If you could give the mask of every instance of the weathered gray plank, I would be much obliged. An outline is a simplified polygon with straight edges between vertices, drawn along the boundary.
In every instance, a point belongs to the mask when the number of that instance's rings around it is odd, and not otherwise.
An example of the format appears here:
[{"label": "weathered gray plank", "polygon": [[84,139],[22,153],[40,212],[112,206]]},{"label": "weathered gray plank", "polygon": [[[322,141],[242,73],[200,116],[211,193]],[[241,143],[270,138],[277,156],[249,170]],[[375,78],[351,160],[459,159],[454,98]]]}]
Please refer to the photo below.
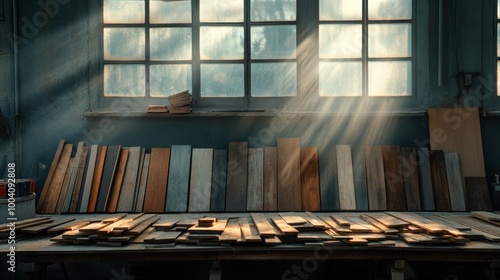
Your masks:
[{"label": "weathered gray plank", "polygon": [[403,172],[403,176],[406,194],[407,206],[407,211],[421,211],[421,205],[419,188],[417,159],[416,158],[416,148],[401,148],[402,168]]},{"label": "weathered gray plank", "polygon": [[141,154],[141,147],[129,147],[129,154],[126,167],[123,181],[119,198],[117,206],[116,211],[121,212],[133,211],[133,207],[136,194],[136,188],[137,176],[139,172],[139,166]]},{"label": "weathered gray plank", "polygon": [[369,210],[368,199],[367,187],[366,178],[366,167],[365,169],[366,164],[364,146],[352,146],[352,151],[353,171],[355,192],[356,206],[356,210]]},{"label": "weathered gray plank", "polygon": [[213,155],[213,149],[206,149],[196,148],[192,150],[191,177],[189,197],[189,212],[206,212],[210,211],[210,203],[211,187],[212,177]]},{"label": "weathered gray plank", "polygon": [[429,154],[429,149],[425,148],[417,148],[417,160],[419,180],[419,184],[421,203],[422,210],[427,211],[433,211],[435,210],[433,189],[430,163]]},{"label": "weathered gray plank", "polygon": [[448,188],[450,197],[451,211],[466,211],[466,206],[464,188],[462,182],[462,177],[460,169],[459,158],[458,153],[454,152],[446,152],[444,153],[446,168],[446,173],[448,181]]},{"label": "weathered gray plank", "polygon": [[356,210],[356,206],[355,193],[353,172],[351,147],[348,145],[337,145],[336,148],[337,173],[339,193],[339,202],[340,210]]},{"label": "weathered gray plank", "polygon": [[85,183],[84,183],[82,195],[80,199],[79,206],[79,212],[87,212],[92,185],[94,173],[97,157],[98,149],[98,145],[92,145],[91,147],[89,159],[88,164],[86,170]]},{"label": "weathered gray plank", "polygon": [[227,150],[214,150],[213,163],[212,181],[210,203],[210,211],[215,212],[221,212],[225,210],[225,206],[227,177]]},{"label": "weathered gray plank", "polygon": [[188,205],[188,200],[191,159],[191,145],[172,145],[171,150],[171,161],[168,182],[167,198],[166,202],[165,211],[170,212],[183,212],[187,211]]},{"label": "weathered gray plank", "polygon": [[264,159],[263,148],[248,148],[248,165],[247,206],[247,211],[262,211],[264,206],[263,189],[263,163]]},{"label": "weathered gray plank", "polygon": [[277,164],[277,147],[265,147],[264,150],[264,211],[277,211],[277,183],[278,179]]},{"label": "weathered gray plank", "polygon": [[336,162],[335,149],[331,150],[327,148],[320,154],[319,159],[320,174],[321,210],[324,211],[334,211],[339,210],[339,200],[338,195]]},{"label": "weathered gray plank", "polygon": [[144,159],[142,168],[140,181],[139,185],[138,192],[136,199],[135,210],[137,212],[142,212],[144,207],[144,202],[149,170],[150,160],[151,155],[148,153],[144,154]]},{"label": "weathered gray plank", "polygon": [[228,167],[227,180],[226,203],[226,211],[232,212],[239,211],[246,211],[247,195],[247,175],[248,143],[246,142],[230,142],[228,148]]},{"label": "weathered gray plank", "polygon": [[365,146],[366,165],[369,208],[371,210],[387,210],[387,203],[385,182],[384,169],[382,150],[380,146]]}]

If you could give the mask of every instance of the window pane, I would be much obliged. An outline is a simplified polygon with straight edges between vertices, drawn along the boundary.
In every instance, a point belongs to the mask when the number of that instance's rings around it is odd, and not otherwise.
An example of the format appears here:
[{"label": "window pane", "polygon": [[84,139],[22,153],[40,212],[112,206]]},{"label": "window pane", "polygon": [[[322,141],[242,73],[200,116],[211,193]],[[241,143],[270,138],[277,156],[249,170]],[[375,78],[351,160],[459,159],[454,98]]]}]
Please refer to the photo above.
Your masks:
[{"label": "window pane", "polygon": [[191,14],[191,0],[185,0],[181,1],[175,0],[171,1],[165,0],[151,0],[150,5],[150,23],[191,23],[192,19]]},{"label": "window pane", "polygon": [[144,0],[104,0],[103,5],[103,17],[104,23],[145,23],[145,7]]},{"label": "window pane", "polygon": [[368,15],[370,20],[382,20],[405,19],[412,19],[412,0],[368,0]]},{"label": "window pane", "polygon": [[319,3],[320,6],[319,15],[320,20],[362,20],[362,0],[320,0]]},{"label": "window pane", "polygon": [[283,63],[253,63],[251,67],[251,92],[252,96],[257,97],[295,96],[297,91],[297,72],[296,63],[292,62],[285,62]]},{"label": "window pane", "polygon": [[251,21],[296,21],[296,0],[286,0],[282,1],[270,0],[251,0]]},{"label": "window pane", "polygon": [[244,68],[243,64],[203,64],[200,66],[201,70],[201,97],[244,97]]},{"label": "window pane", "polygon": [[405,61],[399,62],[369,62],[368,68],[369,76],[368,91],[370,96],[407,96],[411,95],[412,73],[411,66],[411,62]]},{"label": "window pane", "polygon": [[152,28],[150,31],[151,60],[190,60],[192,57],[192,48],[191,44],[192,40],[191,28]]},{"label": "window pane", "polygon": [[200,0],[200,22],[243,22],[244,16],[243,8],[244,6],[244,0]]},{"label": "window pane", "polygon": [[282,26],[260,26],[251,28],[251,51],[253,59],[288,58],[296,58],[296,25],[284,25]]},{"label": "window pane", "polygon": [[145,32],[143,28],[104,28],[104,60],[145,60]]},{"label": "window pane", "polygon": [[320,58],[361,58],[362,54],[362,25],[358,24],[347,24],[325,25],[323,24],[319,26],[319,52]]},{"label": "window pane", "polygon": [[243,27],[200,27],[200,55],[201,59],[243,59],[244,49],[244,32]]},{"label": "window pane", "polygon": [[145,97],[145,65],[104,65],[104,95],[108,97]]},{"label": "window pane", "polygon": [[[497,56],[500,56],[500,24],[497,24]],[[500,1],[499,2],[500,4]]]},{"label": "window pane", "polygon": [[369,57],[411,57],[411,24],[369,24],[369,33],[368,46]]},{"label": "window pane", "polygon": [[320,96],[362,96],[362,62],[320,62],[319,69],[319,92]]},{"label": "window pane", "polygon": [[186,90],[192,91],[192,72],[191,65],[150,65],[150,96],[155,97],[166,97],[172,94]]}]

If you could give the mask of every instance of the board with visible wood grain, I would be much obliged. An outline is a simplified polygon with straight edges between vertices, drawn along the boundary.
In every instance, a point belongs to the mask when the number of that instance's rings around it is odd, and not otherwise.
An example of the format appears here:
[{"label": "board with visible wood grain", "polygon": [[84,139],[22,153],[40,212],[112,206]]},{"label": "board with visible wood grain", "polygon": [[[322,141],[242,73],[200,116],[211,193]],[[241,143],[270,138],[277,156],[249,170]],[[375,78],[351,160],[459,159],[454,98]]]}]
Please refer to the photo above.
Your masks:
[{"label": "board with visible wood grain", "polygon": [[105,164],[104,165],[101,183],[97,199],[95,210],[97,212],[105,212],[108,201],[109,196],[115,174],[116,168],[118,164],[118,161],[121,149],[121,145],[115,145],[111,146],[108,146],[106,154]]},{"label": "board with visible wood grain", "polygon": [[430,153],[429,149],[425,148],[417,148],[417,157],[419,181],[420,196],[421,202],[421,206],[422,210],[427,211],[435,211],[434,196],[432,184],[432,179],[430,161],[429,155]]},{"label": "board with visible wood grain", "polygon": [[486,177],[466,177],[466,187],[468,203],[468,207],[470,211],[492,211],[492,203],[489,190],[487,179]]},{"label": "board with visible wood grain", "polygon": [[92,145],[90,148],[90,153],[88,161],[85,172],[85,179],[83,183],[81,196],[79,200],[78,207],[78,212],[83,213],[87,212],[92,188],[95,169],[97,162],[98,151],[99,149],[98,145]]},{"label": "board with visible wood grain", "polygon": [[317,147],[302,147],[300,151],[301,176],[302,204],[302,209],[305,211],[321,211],[320,192],[318,151]]},{"label": "board with visible wood grain", "polygon": [[277,211],[277,182],[278,178],[277,165],[277,147],[265,147],[264,150],[264,211]]},{"label": "board with visible wood grain", "polygon": [[385,180],[386,186],[387,208],[389,210],[396,210],[394,211],[406,210],[406,199],[405,188],[402,171],[401,154],[401,148],[398,146],[383,146],[382,148],[384,169]]},{"label": "board with visible wood grain", "polygon": [[70,174],[69,175],[69,179],[66,191],[66,195],[64,199],[61,211],[61,213],[66,213],[70,211],[71,200],[72,200],[77,178],[78,173],[83,154],[84,146],[84,142],[79,142],[77,146],[76,153],[74,158],[73,167]]},{"label": "board with visible wood grain", "polygon": [[[129,155],[129,148],[124,148],[120,150],[120,151],[116,167],[115,176],[114,174],[113,180],[110,187],[108,200],[106,206],[106,212],[116,212],[118,203],[120,196],[122,186],[128,159]],[[133,193],[126,193],[125,196],[132,196],[133,198]]]},{"label": "board with visible wood grain", "polygon": [[144,153],[144,157],[142,166],[140,166],[141,170],[141,176],[138,177],[139,180],[138,183],[137,195],[135,199],[134,208],[136,212],[143,212],[144,200],[145,196],[148,177],[148,174],[150,162],[150,157],[151,157],[150,153]]},{"label": "board with visible wood grain", "polygon": [[431,171],[433,190],[434,197],[435,203],[435,209],[438,211],[451,211],[451,206],[448,187],[448,182],[446,172],[446,166],[444,154],[443,150],[435,150],[431,152],[430,157]]},{"label": "board with visible wood grain", "polygon": [[42,207],[41,214],[50,214],[55,213],[60,194],[68,166],[71,156],[73,148],[73,144],[65,144],[62,152],[58,161],[57,166],[47,192],[46,195],[47,196]]},{"label": "board with visible wood grain", "polygon": [[212,179],[211,191],[210,202],[210,211],[215,212],[221,212],[225,210],[226,191],[227,175],[227,150],[214,150],[213,162]]},{"label": "board with visible wood grain", "polygon": [[381,146],[365,146],[366,167],[367,179],[367,185],[369,208],[371,210],[387,210],[386,185],[385,181],[384,168],[383,155]]},{"label": "board with visible wood grain", "polygon": [[364,146],[353,146],[352,149],[352,153],[354,184],[355,190],[356,210],[369,210],[366,176],[366,163]]},{"label": "board with visible wood grain", "polygon": [[206,149],[196,148],[192,150],[191,173],[191,177],[189,193],[189,212],[210,212],[210,203],[213,159],[213,149]]},{"label": "board with visible wood grain", "polygon": [[227,179],[226,202],[226,211],[231,212],[246,211],[247,207],[247,177],[248,143],[246,142],[230,142],[228,148],[228,164]]},{"label": "board with visible wood grain", "polygon": [[300,211],[302,208],[301,195],[300,162],[300,139],[296,138],[279,138],[277,141],[278,163],[278,211]]},{"label": "board with visible wood grain", "polygon": [[420,191],[418,173],[418,169],[417,158],[416,156],[417,152],[415,148],[401,148],[402,168],[405,190],[406,194],[407,210],[410,211],[420,211],[421,209]]},{"label": "board with visible wood grain", "polygon": [[107,146],[100,146],[98,149],[96,166],[95,167],[91,190],[89,200],[87,212],[91,212],[91,213],[95,211],[100,188],[102,179],[104,166],[107,152]]},{"label": "board with visible wood grain", "polygon": [[75,183],[75,189],[74,187],[73,195],[71,199],[69,212],[72,213],[76,213],[79,208],[79,204],[80,198],[82,194],[83,184],[83,180],[85,173],[85,169],[87,164],[89,153],[89,147],[85,146],[84,145],[82,155],[79,166],[78,165],[77,177]]},{"label": "board with visible wood grain", "polygon": [[192,154],[192,149],[190,145],[173,145],[171,148],[171,161],[168,182],[167,199],[165,207],[165,212],[184,212],[188,210],[189,183],[190,177],[191,160]]},{"label": "board with visible wood grain", "polygon": [[137,194],[136,191],[137,177],[140,172],[139,172],[141,156],[141,147],[127,147],[128,153],[128,157],[123,177],[123,180],[116,208],[116,211],[121,212],[128,212],[133,211],[134,201]]},{"label": "board with visible wood grain", "polygon": [[57,169],[63,150],[65,146],[65,140],[60,140],[57,148],[50,168],[43,187],[39,200],[37,204],[36,211],[38,213],[42,213],[44,205],[49,193],[50,193],[50,186],[51,184]]},{"label": "board with visible wood grain", "polygon": [[337,173],[339,193],[339,202],[340,210],[356,210],[356,204],[353,172],[351,147],[348,145],[336,145],[336,155]]},{"label": "board with visible wood grain", "polygon": [[170,155],[170,148],[152,148],[151,152],[147,182],[143,210],[146,213],[156,213],[164,211],[167,191],[167,182],[169,173]]},{"label": "board with visible wood grain", "polygon": [[66,199],[71,175],[73,171],[74,163],[75,162],[74,158],[70,158],[65,176],[63,182],[59,196],[56,206],[55,212],[53,213],[59,214],[63,213],[62,212],[63,206]]},{"label": "board with visible wood grain", "polygon": [[464,188],[462,184],[462,178],[461,174],[459,161],[459,157],[458,153],[452,152],[445,152],[444,154],[446,169],[446,174],[447,178],[451,209],[453,211],[466,211],[466,205]]},{"label": "board with visible wood grain", "polygon": [[263,195],[264,187],[263,169],[264,153],[263,148],[248,148],[248,160],[247,193],[247,211],[263,211],[264,203],[264,199]]},{"label": "board with visible wood grain", "polygon": [[321,207],[321,211],[334,211],[339,210],[339,202],[337,182],[337,173],[336,162],[335,149],[325,148],[319,156],[320,178],[320,189],[321,197],[320,195]]}]

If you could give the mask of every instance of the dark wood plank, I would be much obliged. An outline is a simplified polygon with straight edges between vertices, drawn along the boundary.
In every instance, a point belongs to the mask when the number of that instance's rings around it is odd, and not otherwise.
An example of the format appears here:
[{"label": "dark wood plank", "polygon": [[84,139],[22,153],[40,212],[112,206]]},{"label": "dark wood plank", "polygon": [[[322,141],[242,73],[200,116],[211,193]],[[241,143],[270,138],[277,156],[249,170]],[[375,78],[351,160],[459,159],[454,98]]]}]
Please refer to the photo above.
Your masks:
[{"label": "dark wood plank", "polygon": [[186,212],[188,208],[189,182],[190,177],[191,159],[192,150],[190,145],[173,145],[171,148],[171,161],[168,182],[167,199],[165,209],[168,212]]},{"label": "dark wood plank", "polygon": [[278,163],[278,211],[300,211],[302,207],[301,197],[302,193],[301,189],[300,168],[300,139],[296,138],[279,138],[277,141]]},{"label": "dark wood plank", "polygon": [[[108,200],[106,206],[106,212],[116,212],[117,207],[120,196],[122,185],[129,154],[129,149],[123,147],[120,151],[116,168],[114,177],[109,191],[109,195]],[[127,196],[133,196],[130,194],[124,194]]]},{"label": "dark wood plank", "polygon": [[384,166],[382,148],[381,146],[365,146],[366,167],[367,179],[367,184],[369,207],[370,210],[376,210],[378,211],[387,209],[386,187],[384,171]]},{"label": "dark wood plank", "polygon": [[340,209],[339,206],[338,192],[337,181],[337,174],[335,149],[332,150],[326,147],[319,156],[320,178],[320,190],[321,194],[320,198],[322,211],[336,211]]},{"label": "dark wood plank", "polygon": [[99,149],[98,145],[92,145],[90,148],[90,153],[85,171],[85,179],[83,183],[82,189],[82,193],[78,203],[78,212],[83,213],[87,212],[91,193],[96,164],[97,162],[98,151]]},{"label": "dark wood plank", "polygon": [[419,185],[418,174],[418,168],[416,154],[417,153],[415,148],[401,148],[402,166],[403,176],[406,194],[407,208],[408,211],[421,211],[421,205]]},{"label": "dark wood plank", "polygon": [[466,177],[466,189],[467,193],[468,207],[470,211],[492,211],[492,203],[488,186],[487,177]]},{"label": "dark wood plank", "polygon": [[445,162],[444,153],[442,150],[435,150],[431,152],[430,156],[431,170],[433,192],[435,203],[435,209],[438,211],[451,211],[451,206],[448,187],[448,182],[446,174],[446,166]]},{"label": "dark wood plank", "polygon": [[148,176],[143,211],[147,213],[158,213],[164,211],[167,191],[167,183],[169,171],[170,157],[170,148],[151,148],[151,157],[149,167]]},{"label": "dark wood plank", "polygon": [[78,165],[77,177],[75,183],[75,185],[72,198],[71,199],[69,212],[72,213],[76,213],[79,208],[78,207],[82,191],[83,186],[82,186],[85,173],[85,169],[87,164],[89,152],[89,147],[85,146],[84,145],[82,155],[79,166]]},{"label": "dark wood plank", "polygon": [[421,206],[422,210],[427,211],[435,211],[434,198],[434,194],[432,185],[432,181],[430,161],[429,154],[430,154],[429,149],[425,148],[417,148],[417,157],[419,180],[419,185],[421,202]]},{"label": "dark wood plank", "polygon": [[348,145],[336,145],[336,154],[337,174],[339,194],[339,204],[340,210],[356,210],[356,204],[354,182],[353,172],[352,157],[351,147]]},{"label": "dark wood plank", "polygon": [[264,150],[264,211],[277,211],[277,182],[278,178],[277,163],[277,147],[265,147]]},{"label": "dark wood plank", "polygon": [[106,211],[106,206],[108,202],[110,192],[118,163],[121,147],[120,145],[114,145],[112,146],[108,146],[105,163],[104,165],[102,178],[96,205],[95,212],[102,212]]},{"label": "dark wood plank", "polygon": [[138,184],[138,188],[137,192],[136,201],[134,207],[135,211],[138,212],[142,212],[143,210],[144,201],[146,190],[150,161],[150,156],[152,156],[148,153],[145,153],[144,156],[143,164],[141,168],[141,173],[140,180]]},{"label": "dark wood plank", "polygon": [[[145,148],[141,148],[140,158],[139,162],[137,178],[136,183],[136,188],[135,195],[133,199],[133,205],[132,209],[136,211],[137,212],[142,212],[142,208],[144,199],[145,191],[145,185],[147,182],[147,170],[145,176],[143,173],[146,156]],[[139,196],[142,195],[141,210],[136,210],[137,205],[139,202]],[[144,187],[141,186],[142,178],[144,175],[146,183],[144,183]],[[151,159],[149,155],[148,160]],[[146,169],[149,169],[149,165],[148,168]]]},{"label": "dark wood plank", "polygon": [[[225,209],[226,190],[227,176],[227,150],[214,150],[213,165],[212,180],[210,202],[210,212],[223,212]],[[239,226],[238,229],[239,232]]]},{"label": "dark wood plank", "polygon": [[53,159],[49,172],[45,181],[44,186],[40,195],[39,200],[37,204],[36,211],[38,213],[42,213],[44,205],[49,193],[50,193],[50,186],[56,172],[61,155],[65,146],[65,140],[60,140]]},{"label": "dark wood plank", "polygon": [[227,180],[226,203],[226,211],[231,212],[246,211],[247,205],[247,175],[248,143],[246,142],[230,142],[228,148],[228,167]]},{"label": "dark wood plank", "polygon": [[406,198],[404,182],[403,177],[401,158],[401,150],[399,146],[383,146],[382,149],[383,155],[384,171],[386,187],[387,207],[388,210],[406,210]]},{"label": "dark wood plank", "polygon": [[191,177],[189,193],[189,212],[210,212],[210,202],[213,159],[213,149],[206,149],[196,148],[192,150],[191,173]]},{"label": "dark wood plank", "polygon": [[91,191],[89,199],[88,207],[87,212],[91,213],[95,211],[100,188],[102,179],[104,166],[106,158],[107,150],[108,146],[101,146],[98,150],[96,166],[95,167]]},{"label": "dark wood plank", "polygon": [[65,144],[57,165],[55,172],[46,194],[46,198],[42,207],[41,214],[50,214],[55,213],[60,194],[64,179],[71,156],[73,147],[73,144]]},{"label": "dark wood plank", "polygon": [[65,202],[67,196],[69,183],[70,181],[71,174],[72,174],[75,161],[74,158],[70,158],[65,176],[63,182],[58,200],[56,206],[55,212],[53,213],[60,214],[62,213],[63,206]]},{"label": "dark wood plank", "polygon": [[77,147],[75,156],[74,158],[73,167],[71,171],[65,197],[61,211],[62,213],[66,213],[69,212],[70,208],[71,202],[75,188],[78,172],[80,165],[80,163],[82,159],[84,146],[84,142],[79,142]]},{"label": "dark wood plank", "polygon": [[320,197],[319,168],[318,155],[318,151],[317,147],[302,147],[300,153],[301,174],[302,206],[303,211],[320,211],[321,209]]},{"label": "dark wood plank", "polygon": [[466,205],[464,188],[462,182],[462,177],[460,169],[459,158],[458,153],[452,152],[445,152],[444,155],[445,158],[446,172],[448,183],[448,188],[450,197],[451,211],[466,211]]},{"label": "dark wood plank", "polygon": [[365,165],[366,167],[365,153],[364,146],[353,146],[352,149],[353,173],[354,180],[355,194],[356,206],[356,210],[365,210],[365,211],[369,209],[366,176],[366,170]]},{"label": "dark wood plank", "polygon": [[264,159],[263,148],[248,148],[248,162],[247,201],[247,211],[263,211],[264,204],[264,200],[263,193],[264,189],[263,182],[264,184],[263,171],[263,163]]},{"label": "dark wood plank", "polygon": [[116,211],[121,212],[129,212],[134,210],[134,201],[136,197],[136,189],[137,179],[139,172],[141,157],[141,147],[130,147],[128,149],[129,153],[123,180],[117,205]]}]

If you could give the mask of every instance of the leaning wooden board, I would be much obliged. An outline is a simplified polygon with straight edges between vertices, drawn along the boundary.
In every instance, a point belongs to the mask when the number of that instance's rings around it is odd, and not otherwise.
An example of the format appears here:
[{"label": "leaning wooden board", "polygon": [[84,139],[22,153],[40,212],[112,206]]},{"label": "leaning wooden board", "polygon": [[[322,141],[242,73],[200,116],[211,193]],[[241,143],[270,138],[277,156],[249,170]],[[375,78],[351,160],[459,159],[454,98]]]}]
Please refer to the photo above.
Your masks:
[{"label": "leaning wooden board", "polygon": [[96,166],[95,167],[94,173],[91,190],[88,206],[88,212],[94,212],[96,207],[97,200],[101,183],[106,156],[108,146],[100,146],[98,149]]},{"label": "leaning wooden board", "polygon": [[133,210],[134,199],[137,194],[136,189],[137,177],[139,173],[141,153],[141,147],[129,147],[128,149],[129,153],[125,171],[118,201],[116,211],[121,212],[125,212]]},{"label": "leaning wooden board", "polygon": [[227,179],[226,202],[226,211],[231,212],[246,211],[247,205],[247,174],[248,142],[230,142],[228,148],[228,164]]},{"label": "leaning wooden board", "polygon": [[82,193],[83,183],[83,178],[85,174],[85,169],[87,164],[89,149],[89,147],[85,146],[84,145],[82,155],[78,169],[77,176],[75,184],[75,188],[73,192],[73,195],[71,199],[69,212],[72,213],[76,213],[79,207],[79,201]]},{"label": "leaning wooden board", "polygon": [[263,179],[263,161],[264,159],[263,148],[248,148],[248,161],[247,196],[247,211],[263,211],[264,204],[263,187],[264,180]]},{"label": "leaning wooden board", "polygon": [[60,141],[57,148],[48,174],[37,205],[36,210],[37,213],[42,213],[45,202],[48,196],[49,191],[51,183],[53,179],[57,169],[59,161],[65,145],[65,140],[60,140]]},{"label": "leaning wooden board", "polygon": [[441,150],[435,150],[431,152],[430,158],[431,168],[432,184],[434,193],[435,205],[435,209],[438,211],[451,211],[451,206],[448,187],[448,182],[446,172],[446,165],[444,156],[444,152]]},{"label": "leaning wooden board", "polygon": [[321,197],[320,195],[321,209],[323,211],[334,211],[339,210],[339,203],[337,181],[337,174],[335,150],[328,147],[323,149],[319,157],[320,177],[320,189]]},{"label": "leaning wooden board", "polygon": [[348,145],[336,145],[336,152],[337,174],[338,182],[339,202],[340,210],[356,210],[356,205],[355,192],[353,172],[351,147]]},{"label": "leaning wooden board", "polygon": [[491,200],[487,181],[487,177],[466,177],[466,187],[468,202],[468,206],[471,211],[481,211],[479,210],[492,211],[492,204]]},{"label": "leaning wooden board", "polygon": [[61,155],[59,160],[53,177],[47,193],[47,197],[44,202],[41,213],[46,214],[51,214],[55,212],[59,198],[64,179],[71,156],[73,144],[65,144]]},{"label": "leaning wooden board", "polygon": [[277,147],[265,147],[264,150],[264,211],[277,211],[277,182],[278,178],[277,165]]},{"label": "leaning wooden board", "polygon": [[368,198],[367,186],[366,173],[366,164],[365,151],[364,146],[353,146],[352,151],[353,171],[355,191],[356,210],[363,210],[365,211],[369,209]]},{"label": "leaning wooden board", "polygon": [[149,166],[148,177],[145,195],[143,211],[147,213],[154,213],[163,212],[165,208],[165,204],[167,189],[167,183],[170,159],[170,148],[151,148],[151,157]]},{"label": "leaning wooden board", "polygon": [[213,159],[213,149],[206,149],[196,148],[192,150],[191,177],[189,195],[189,212],[210,212],[210,202]]},{"label": "leaning wooden board", "polygon": [[444,155],[445,159],[446,171],[448,182],[448,186],[450,198],[451,210],[454,211],[466,211],[466,205],[464,189],[462,182],[462,178],[459,163],[459,157],[458,153],[452,152],[445,152]]},{"label": "leaning wooden board", "polygon": [[95,209],[96,212],[105,212],[111,188],[112,188],[112,184],[115,174],[116,168],[118,164],[118,161],[121,149],[121,145],[114,145],[112,146],[108,146],[105,163],[104,165],[102,178]]},{"label": "leaning wooden board", "polygon": [[302,207],[301,198],[300,162],[300,139],[296,138],[277,138],[278,164],[278,211],[300,211]]},{"label": "leaning wooden board", "polygon": [[386,189],[384,171],[384,166],[382,150],[381,146],[369,146],[365,146],[366,166],[368,198],[369,210],[386,210],[387,206]]},{"label": "leaning wooden board", "polygon": [[417,159],[416,154],[417,152],[415,148],[401,148],[402,166],[403,176],[406,194],[407,206],[407,211],[421,211],[421,204],[419,187],[418,168]]},{"label": "leaning wooden board", "polygon": [[84,213],[88,211],[88,207],[91,194],[92,187],[98,153],[99,148],[98,145],[92,145],[90,149],[90,155],[88,161],[86,169],[85,180],[82,187],[82,193],[78,205],[79,212]]},{"label": "leaning wooden board", "polygon": [[227,150],[214,150],[213,161],[212,180],[210,202],[210,211],[215,212],[221,212],[225,210],[226,189],[227,177]]},{"label": "leaning wooden board", "polygon": [[301,174],[302,206],[303,211],[321,211],[320,198],[319,168],[318,155],[318,151],[317,147],[302,147],[300,153]]},{"label": "leaning wooden board", "polygon": [[173,145],[171,148],[171,161],[168,182],[167,199],[165,207],[165,211],[170,212],[186,212],[188,208],[189,185],[191,162],[192,150],[190,145]]},{"label": "leaning wooden board", "polygon": [[421,204],[422,210],[427,211],[433,211],[435,210],[433,189],[432,184],[431,165],[430,167],[429,149],[425,148],[418,148],[417,151],[418,174]]},{"label": "leaning wooden board", "polygon": [[387,207],[388,210],[403,211],[407,209],[406,202],[406,198],[404,182],[403,177],[401,157],[401,150],[400,146],[383,146],[382,149],[384,169],[386,187]]},{"label": "leaning wooden board", "polygon": [[[106,206],[106,212],[116,212],[117,207],[120,196],[122,185],[129,154],[129,148],[124,148],[120,150],[115,173],[110,189]],[[131,193],[126,193],[125,196],[133,196],[133,192]]]}]

